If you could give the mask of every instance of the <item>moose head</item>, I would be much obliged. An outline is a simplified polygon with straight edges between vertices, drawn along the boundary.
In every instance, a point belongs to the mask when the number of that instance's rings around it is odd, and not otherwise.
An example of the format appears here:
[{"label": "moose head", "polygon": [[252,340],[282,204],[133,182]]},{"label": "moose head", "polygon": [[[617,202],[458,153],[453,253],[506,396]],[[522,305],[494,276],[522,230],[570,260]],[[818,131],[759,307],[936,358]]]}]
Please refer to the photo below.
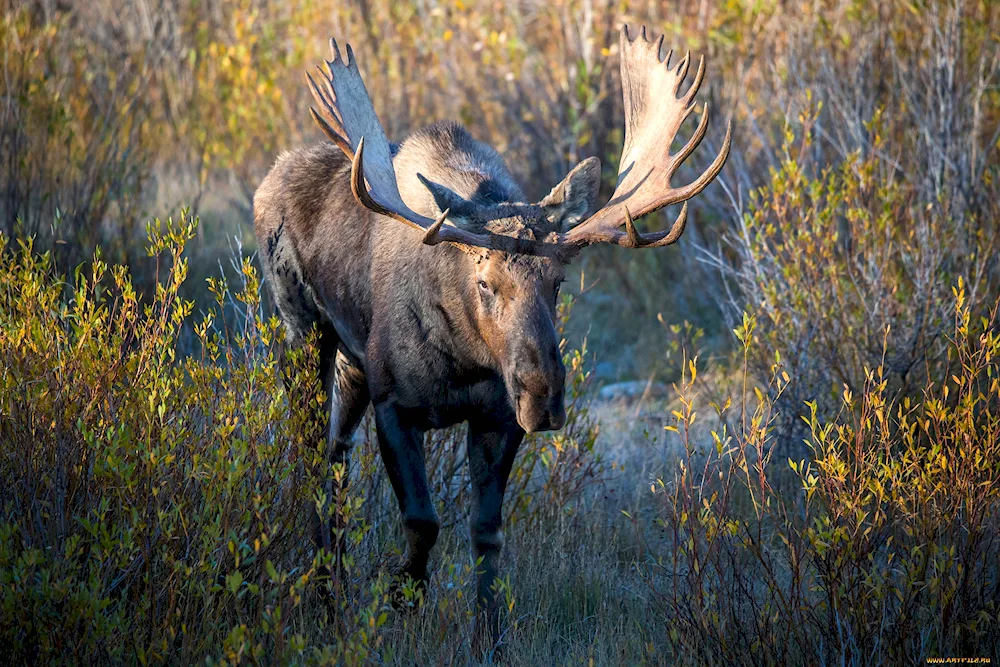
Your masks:
[{"label": "moose head", "polygon": [[419,173],[418,177],[425,191],[402,197],[393,164],[393,150],[376,115],[349,45],[344,59],[335,40],[331,40],[332,58],[321,71],[320,83],[306,75],[318,108],[311,108],[312,118],[351,161],[351,186],[354,197],[366,208],[421,231],[424,245],[450,244],[469,256],[468,271],[453,278],[464,283],[465,307],[471,311],[477,332],[501,372],[519,424],[527,432],[558,429],[564,424],[563,390],[564,374],[554,325],[557,296],[565,265],[585,247],[597,244],[612,244],[632,249],[657,248],[675,243],[684,231],[687,215],[686,203],[668,231],[640,234],[633,220],[699,194],[718,174],[729,156],[731,124],[719,153],[700,177],[682,187],[671,184],[677,170],[705,137],[709,116],[706,104],[695,132],[675,154],[670,149],[682,123],[695,111],[695,98],[706,71],[703,57],[691,84],[682,90],[691,62],[689,53],[675,62],[672,51],[661,57],[662,38],[649,40],[644,27],[639,36],[630,36],[626,25],[620,37],[620,57],[626,127],[617,185],[611,200],[593,214],[600,184],[600,162],[596,157],[584,160],[540,202],[531,204],[479,192],[467,197]]}]

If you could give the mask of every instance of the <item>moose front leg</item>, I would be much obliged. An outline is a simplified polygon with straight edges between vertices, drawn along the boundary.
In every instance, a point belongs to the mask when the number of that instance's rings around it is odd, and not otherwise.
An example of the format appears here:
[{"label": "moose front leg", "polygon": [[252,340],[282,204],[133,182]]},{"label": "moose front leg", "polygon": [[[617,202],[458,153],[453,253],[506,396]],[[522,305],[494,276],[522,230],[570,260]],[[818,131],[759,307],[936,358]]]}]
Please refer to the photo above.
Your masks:
[{"label": "moose front leg", "polygon": [[[500,627],[499,606],[495,598],[494,582],[498,574],[499,556],[503,546],[502,519],[502,504],[506,486],[518,448],[524,436],[524,432],[512,419],[510,424],[500,428],[470,423],[467,445],[472,485],[472,506],[470,514],[470,531],[473,555],[477,560],[482,558],[477,584],[480,609],[480,623],[486,621],[490,643],[495,643],[499,637]],[[481,627],[477,635],[484,635]]]},{"label": "moose front leg", "polygon": [[427,566],[430,552],[437,540],[440,524],[431,496],[426,473],[423,449],[423,432],[408,425],[393,403],[385,402],[375,406],[376,426],[381,456],[400,508],[404,533],[409,547],[403,572],[423,586],[427,580]]}]

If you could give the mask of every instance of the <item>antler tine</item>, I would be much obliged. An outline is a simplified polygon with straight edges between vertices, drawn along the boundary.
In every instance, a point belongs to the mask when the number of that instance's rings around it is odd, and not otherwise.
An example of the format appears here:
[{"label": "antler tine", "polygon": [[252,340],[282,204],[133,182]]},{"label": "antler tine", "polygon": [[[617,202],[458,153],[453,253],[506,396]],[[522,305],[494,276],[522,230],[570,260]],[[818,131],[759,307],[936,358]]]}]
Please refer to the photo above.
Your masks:
[{"label": "antler tine", "polygon": [[[357,200],[366,208],[380,214],[389,215],[391,212],[372,198],[367,189],[363,163],[364,143],[364,136],[359,141],[356,150],[352,159],[351,180],[351,186],[352,192]],[[401,221],[411,226],[415,225],[415,223],[403,217]]]},{"label": "antler tine", "polygon": [[317,71],[324,76],[323,81],[325,89],[320,87],[312,77],[310,73],[306,72],[307,81],[309,85],[311,93],[326,115],[330,117],[331,124],[336,126],[337,131],[342,134],[343,132],[343,120],[336,106],[336,101],[335,94],[329,83],[329,74],[325,72],[317,65]]},{"label": "antler tine", "polygon": [[346,142],[314,108],[315,107],[309,107],[311,117],[329,139],[343,151],[349,150],[349,146]]},{"label": "antler tine", "polygon": [[[672,157],[668,169],[672,175],[677,169],[683,162],[700,144],[706,133],[708,124],[709,112],[707,102],[704,106],[699,123],[695,131],[679,152]],[[694,110],[696,106],[693,105],[685,109],[684,116],[686,119]]]},{"label": "antler tine", "polygon": [[325,93],[314,80],[311,74],[307,71],[305,73],[306,81],[314,100],[323,107],[324,111],[329,112],[332,110],[330,103],[327,98]]},{"label": "antler tine", "polygon": [[669,231],[660,239],[649,243],[646,247],[660,247],[672,244],[679,240],[686,227],[688,211],[688,203],[686,202],[682,205],[682,209]]},{"label": "antler tine", "polygon": [[677,154],[671,156],[670,147],[681,125],[695,110],[694,98],[705,77],[705,60],[701,58],[693,81],[683,94],[677,96],[689,72],[691,61],[690,51],[675,64],[671,64],[673,50],[662,61],[659,57],[661,39],[652,44],[642,29],[643,40],[632,39],[626,26],[621,33],[620,50],[623,94],[626,120],[625,145],[620,163],[618,184],[610,202],[588,219],[565,234],[567,242],[585,245],[596,243],[613,243],[632,248],[661,246],[676,242],[684,230],[687,214],[686,205],[669,231],[643,235],[636,230],[634,219],[653,212],[673,203],[684,202],[702,191],[721,171],[731,147],[731,122],[719,154],[702,174],[691,183],[682,187],[672,187],[670,181],[679,166],[699,146],[707,131],[709,112],[706,104],[696,130]]},{"label": "antler tine", "polygon": [[423,243],[427,245],[436,245],[444,241],[441,235],[441,229],[447,217],[450,212],[450,208],[444,210],[432,226],[428,228],[423,238]]},{"label": "antler tine", "polygon": [[322,76],[322,81],[323,87],[319,89],[324,94],[324,98],[327,102],[329,109],[337,118],[342,120],[341,115],[336,103],[337,96],[332,84],[333,77],[332,70],[333,63],[329,61],[325,61],[326,69],[324,70],[322,66],[317,65],[316,69]]},{"label": "antler tine", "polygon": [[343,127],[343,123],[337,112],[335,104],[319,86],[307,71],[306,77],[311,93],[322,111],[322,114],[313,107],[310,107],[310,113],[313,119],[328,138],[349,157],[353,152]]},{"label": "antler tine", "polygon": [[689,105],[699,90],[703,80],[705,72],[705,60],[703,54],[699,59],[699,65],[694,80],[682,99]]},{"label": "antler tine", "polygon": [[675,243],[681,236],[686,226],[688,205],[685,201],[681,211],[669,230],[663,232],[653,233],[646,235],[639,233],[635,226],[634,220],[627,206],[623,206],[625,217],[626,236],[616,242],[621,246],[634,249],[641,248],[652,248],[661,247]]},{"label": "antler tine", "polygon": [[643,245],[643,239],[635,227],[633,219],[629,211],[627,206],[623,206],[625,217],[625,223],[627,238],[627,245],[634,248],[641,247]]},{"label": "antler tine", "polygon": [[673,87],[673,94],[676,95],[688,72],[690,61],[690,51],[687,51],[684,57],[678,65],[676,75],[676,80]]},{"label": "antler tine", "polygon": [[[727,128],[726,135],[719,153],[706,170],[694,181],[688,185],[678,189],[680,200],[686,200],[698,194],[716,178],[724,165],[729,153],[731,147],[732,129],[732,121],[727,121]],[[698,142],[702,140],[699,137]],[[693,151],[694,147],[690,149]]]}]

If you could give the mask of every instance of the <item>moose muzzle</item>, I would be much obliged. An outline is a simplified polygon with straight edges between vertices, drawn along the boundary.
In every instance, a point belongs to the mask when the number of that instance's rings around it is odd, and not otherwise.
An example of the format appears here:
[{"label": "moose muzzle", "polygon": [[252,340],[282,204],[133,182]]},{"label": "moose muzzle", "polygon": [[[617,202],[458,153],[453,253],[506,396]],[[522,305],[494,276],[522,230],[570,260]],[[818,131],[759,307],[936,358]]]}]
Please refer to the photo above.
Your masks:
[{"label": "moose muzzle", "polygon": [[566,417],[563,385],[565,375],[561,365],[555,373],[547,374],[537,371],[525,374],[515,374],[510,384],[511,396],[518,424],[528,433],[557,430],[564,425]]}]

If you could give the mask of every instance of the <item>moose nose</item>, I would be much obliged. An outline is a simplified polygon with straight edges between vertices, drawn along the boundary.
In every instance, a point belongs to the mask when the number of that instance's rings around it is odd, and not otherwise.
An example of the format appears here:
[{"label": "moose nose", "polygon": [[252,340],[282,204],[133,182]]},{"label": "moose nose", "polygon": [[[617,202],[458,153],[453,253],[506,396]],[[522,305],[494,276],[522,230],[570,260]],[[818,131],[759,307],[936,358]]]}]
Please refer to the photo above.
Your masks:
[{"label": "moose nose", "polygon": [[517,422],[528,433],[557,430],[564,425],[566,417],[564,402],[564,393],[561,378],[559,383],[554,386],[539,374],[526,377],[515,377],[511,387],[514,400]]}]

